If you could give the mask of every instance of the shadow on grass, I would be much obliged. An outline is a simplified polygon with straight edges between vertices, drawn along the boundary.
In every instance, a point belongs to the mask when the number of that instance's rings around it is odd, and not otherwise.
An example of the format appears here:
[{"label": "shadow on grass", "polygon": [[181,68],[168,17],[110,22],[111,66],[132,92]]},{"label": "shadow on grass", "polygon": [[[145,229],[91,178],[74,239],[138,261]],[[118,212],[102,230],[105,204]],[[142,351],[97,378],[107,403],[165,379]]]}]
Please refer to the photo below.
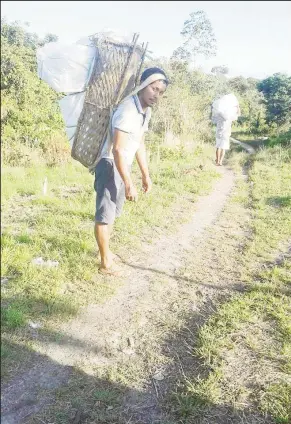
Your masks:
[{"label": "shadow on grass", "polygon": [[[42,423],[69,424],[93,423],[98,424],[174,424],[181,423],[185,424],[204,423],[226,424],[251,423],[273,423],[264,417],[264,421],[248,410],[239,411],[229,405],[214,405],[205,398],[197,396],[189,396],[179,393],[174,396],[172,392],[173,384],[178,382],[170,376],[163,381],[154,383],[155,388],[149,384],[146,391],[140,391],[129,387],[121,383],[113,382],[108,378],[98,378],[88,374],[76,368],[58,363],[47,356],[35,352],[27,347],[2,340],[4,347],[4,355],[15,356],[22,360],[22,367],[14,370],[14,374],[10,381],[2,384],[1,424]],[[181,351],[181,335],[185,343],[185,334],[179,333],[170,340],[171,348],[168,354],[177,356]],[[189,367],[197,373],[197,364],[189,354],[183,361],[184,371],[188,373]],[[195,323],[189,320],[188,328],[197,328],[196,316]],[[177,372],[175,376],[180,376],[182,372]],[[168,404],[167,396],[171,396]],[[179,366],[177,359],[175,365]]]},{"label": "shadow on grass", "polygon": [[230,288],[235,291],[240,292],[244,292],[245,290],[243,285],[241,284],[235,284],[227,285],[229,284],[221,285],[222,284],[217,285],[211,284],[204,282],[196,280],[183,276],[172,274],[153,268],[148,267],[144,267],[137,265],[135,265],[131,263],[124,260],[119,256],[123,263],[131,268],[143,271],[147,271],[168,277],[177,281],[177,282],[182,281],[200,286],[206,287],[212,289],[219,291],[224,290],[229,290]]},{"label": "shadow on grass", "polygon": [[68,297],[49,299],[41,297],[35,297],[31,295],[23,294],[18,296],[8,297],[2,300],[1,304],[1,308],[2,330],[12,330],[15,328],[20,327],[29,319],[36,319],[40,320],[44,317],[50,317],[54,316],[63,317],[70,317],[76,314],[78,310],[78,305],[72,303]]},{"label": "shadow on grass", "polygon": [[[164,354],[171,359],[170,364],[164,371],[167,378],[162,381],[157,383],[157,388],[161,401],[162,406],[164,411],[170,411],[171,422],[185,424],[275,424],[275,422],[270,416],[264,415],[254,406],[237,408],[233,407],[231,403],[220,401],[216,403],[211,401],[211,396],[216,395],[214,387],[213,391],[211,385],[204,390],[204,394],[195,392],[196,388],[203,379],[207,380],[208,375],[212,372],[211,368],[206,366],[203,360],[199,357],[195,355],[195,350],[199,345],[199,332],[202,327],[215,312],[217,305],[210,299],[208,299],[199,314],[190,313],[185,325],[177,332],[171,335],[163,344]],[[227,302],[227,297],[220,293],[220,304]],[[188,390],[189,384],[192,384],[192,389]],[[160,424],[164,424],[163,420]]]},{"label": "shadow on grass", "polygon": [[1,424],[44,423],[66,424],[71,423],[77,424],[89,422],[108,424],[129,422],[126,417],[128,409],[126,395],[138,402],[139,392],[132,391],[120,384],[116,384],[104,379],[95,378],[70,366],[66,366],[53,361],[47,356],[41,355],[15,343],[5,343],[5,348],[9,355],[17,355],[21,351],[21,357],[25,359],[25,368],[20,370],[8,383],[2,385]]},{"label": "shadow on grass", "polygon": [[277,207],[290,207],[291,205],[291,196],[286,196],[282,197],[276,196],[275,197],[271,197],[266,200],[266,204],[270,206]]},{"label": "shadow on grass", "polygon": [[[226,403],[215,404],[210,402],[212,385],[210,379],[210,385],[203,388],[201,393],[197,394],[196,388],[202,380],[206,381],[210,373],[214,372],[215,367],[205,365],[205,361],[195,354],[195,350],[200,347],[199,336],[200,330],[216,312],[218,303],[208,299],[198,314],[189,313],[186,323],[180,331],[173,334],[163,343],[165,355],[173,359],[165,372],[169,377],[166,383],[161,382],[159,389],[160,395],[166,408],[170,408],[175,415],[176,423],[191,424],[262,424],[289,423],[290,417],[280,418],[280,408],[274,413],[278,414],[277,420],[268,414],[264,414],[257,408],[256,403],[249,407],[241,407],[237,409]],[[246,287],[246,293],[254,291],[263,294],[271,288],[277,296],[281,294],[288,294],[288,284],[282,283],[280,287],[268,283],[269,288],[262,284]],[[268,264],[270,269],[275,266],[282,266],[285,260],[290,259],[291,247],[286,252],[278,257],[275,262]],[[265,360],[273,360],[275,370],[286,364],[285,359],[270,357],[266,355]],[[218,304],[220,309],[230,300],[225,292],[218,293],[219,300]],[[261,388],[259,380],[256,386],[246,385],[253,390],[254,396]],[[276,397],[274,396],[270,403],[276,402]],[[214,384],[213,395],[217,395]],[[169,385],[173,390],[169,390]],[[285,405],[289,413],[291,412]],[[204,389],[204,397],[202,394]]]},{"label": "shadow on grass", "polygon": [[[165,378],[161,381],[151,381],[140,391],[119,383],[110,381],[110,377],[98,378],[72,367],[58,363],[47,356],[39,354],[25,346],[2,338],[2,364],[9,372],[2,387],[2,424],[41,423],[70,424],[92,423],[99,424],[179,424],[204,424],[208,423],[219,424],[271,424],[275,422],[269,417],[262,416],[258,410],[245,408],[237,409],[227,404],[215,404],[207,397],[185,390],[185,379],[194,382],[199,378],[207,377],[210,370],[205,366],[202,360],[193,354],[199,335],[200,329],[216,310],[216,303],[208,298],[199,313],[189,312],[184,326],[170,336],[163,343],[162,348],[163,354],[170,358],[170,365],[165,370]],[[46,344],[57,344],[65,348],[69,346],[88,353],[104,355],[103,347],[87,344],[76,338],[69,337],[52,330],[46,330],[43,334]],[[228,301],[228,295],[223,291],[217,294],[221,303]],[[149,271],[166,274],[158,270],[153,269]],[[173,277],[179,280],[179,276]],[[190,279],[184,279],[191,283]]]}]

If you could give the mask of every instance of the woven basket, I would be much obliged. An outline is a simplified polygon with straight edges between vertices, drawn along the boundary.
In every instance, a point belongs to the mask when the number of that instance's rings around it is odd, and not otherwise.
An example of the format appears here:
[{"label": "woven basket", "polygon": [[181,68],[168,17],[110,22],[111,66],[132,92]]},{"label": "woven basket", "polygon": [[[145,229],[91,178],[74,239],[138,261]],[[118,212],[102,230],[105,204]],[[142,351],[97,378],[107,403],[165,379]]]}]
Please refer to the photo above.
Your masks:
[{"label": "woven basket", "polygon": [[97,161],[108,130],[111,113],[114,106],[132,92],[137,82],[143,61],[145,56],[146,48],[137,45],[138,34],[135,34],[131,44],[114,42],[99,35],[90,37],[96,47],[96,54],[94,67],[91,76],[86,92],[83,109],[80,115],[73,143],[71,155],[75,159],[81,163],[87,168],[92,169]]}]

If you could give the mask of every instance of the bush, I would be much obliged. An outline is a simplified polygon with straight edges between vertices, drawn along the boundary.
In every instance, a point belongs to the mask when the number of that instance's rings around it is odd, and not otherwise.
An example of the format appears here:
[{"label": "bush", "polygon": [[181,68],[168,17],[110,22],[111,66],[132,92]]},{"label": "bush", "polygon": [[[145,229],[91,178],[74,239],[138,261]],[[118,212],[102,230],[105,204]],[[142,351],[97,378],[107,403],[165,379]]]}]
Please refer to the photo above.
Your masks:
[{"label": "bush", "polygon": [[[29,164],[37,161],[45,161],[51,166],[68,161],[70,156],[70,149],[64,131],[64,124],[57,101],[60,95],[51,90],[48,85],[38,78],[36,70],[36,47],[47,41],[55,39],[54,35],[48,35],[46,40],[39,40],[35,34],[30,34],[17,23],[8,24],[4,21],[1,28],[2,58],[1,75],[1,131],[3,151],[2,163],[15,166]],[[210,120],[211,104],[219,96],[233,91],[237,96],[241,106],[242,115],[238,122],[233,125],[233,130],[244,131],[250,134],[269,134],[272,128],[266,124],[266,108],[263,95],[257,90],[258,81],[251,78],[238,77],[230,79],[223,75],[208,75],[197,69],[191,69],[186,61],[173,59],[160,59],[145,64],[145,66],[160,66],[165,70],[171,82],[162,101],[154,112],[150,125],[151,132],[147,137],[151,151],[159,145],[172,148],[178,147],[191,150],[196,144],[213,141],[213,127]]]},{"label": "bush", "polygon": [[281,134],[277,136],[272,137],[267,141],[268,146],[272,147],[277,145],[286,146],[290,145],[291,147],[291,129],[285,133]]},{"label": "bush", "polygon": [[48,166],[53,166],[66,163],[71,160],[71,149],[65,135],[63,135],[56,133],[48,137],[45,143],[42,144],[42,156]]},{"label": "bush", "polygon": [[26,167],[38,164],[38,165],[45,164],[52,166],[63,164],[71,160],[70,150],[70,146],[65,136],[59,133],[51,134],[41,146],[34,147],[26,143],[20,143],[15,140],[3,140],[1,148],[2,153],[1,158],[2,165],[15,166],[22,166]]},{"label": "bush", "polygon": [[[58,147],[52,147],[51,134],[58,134],[56,139],[64,139],[63,131],[64,125],[57,101],[60,96],[56,93],[45,83],[38,78],[36,62],[35,47],[29,34],[17,24],[9,25],[2,21],[1,35],[1,134],[3,154],[2,162],[13,166],[22,165],[28,165],[36,160],[41,161],[42,151],[46,153],[50,161],[56,161],[56,155],[62,152],[61,145],[66,145],[62,142],[57,143]],[[51,146],[48,153],[47,145]],[[63,160],[63,156],[59,159]]]},{"label": "bush", "polygon": [[45,162],[43,157],[42,159],[42,154],[41,149],[28,146],[24,143],[20,143],[17,141],[12,139],[8,140],[2,141],[1,150],[1,161],[2,165],[15,166],[22,166],[26,167],[37,163],[40,164]]}]

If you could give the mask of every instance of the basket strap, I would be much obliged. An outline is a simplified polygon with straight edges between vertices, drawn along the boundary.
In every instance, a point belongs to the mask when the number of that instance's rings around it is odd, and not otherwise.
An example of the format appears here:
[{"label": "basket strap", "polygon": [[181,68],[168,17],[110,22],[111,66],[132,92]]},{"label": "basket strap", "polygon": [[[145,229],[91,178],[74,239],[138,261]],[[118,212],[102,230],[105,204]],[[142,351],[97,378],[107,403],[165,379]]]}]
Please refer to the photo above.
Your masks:
[{"label": "basket strap", "polygon": [[89,169],[89,172],[94,173],[95,168],[97,164],[100,159],[100,154],[104,145],[105,141],[109,138],[108,137],[112,138],[113,134],[111,134],[111,126],[113,114],[117,107],[124,102],[150,84],[158,80],[166,80],[166,77],[162,74],[157,73],[150,76],[141,84],[132,91],[131,94],[124,98],[121,102],[117,104],[112,106],[110,109],[110,117],[107,131],[103,141],[100,145],[100,147],[97,155],[97,159],[94,163]]}]

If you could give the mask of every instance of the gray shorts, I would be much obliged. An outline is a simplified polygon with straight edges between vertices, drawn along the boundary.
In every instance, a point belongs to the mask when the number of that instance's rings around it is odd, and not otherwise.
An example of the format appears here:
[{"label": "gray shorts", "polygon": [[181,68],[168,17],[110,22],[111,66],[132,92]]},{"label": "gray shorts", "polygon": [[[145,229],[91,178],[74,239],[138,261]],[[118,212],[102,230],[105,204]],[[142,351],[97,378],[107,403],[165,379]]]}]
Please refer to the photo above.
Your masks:
[{"label": "gray shorts", "polygon": [[113,160],[105,158],[102,158],[98,163],[95,170],[95,177],[94,188],[97,194],[96,201],[96,205],[95,222],[99,222],[105,224],[113,224],[115,218],[121,215],[123,206],[125,199],[125,191],[124,184],[116,167]]}]

